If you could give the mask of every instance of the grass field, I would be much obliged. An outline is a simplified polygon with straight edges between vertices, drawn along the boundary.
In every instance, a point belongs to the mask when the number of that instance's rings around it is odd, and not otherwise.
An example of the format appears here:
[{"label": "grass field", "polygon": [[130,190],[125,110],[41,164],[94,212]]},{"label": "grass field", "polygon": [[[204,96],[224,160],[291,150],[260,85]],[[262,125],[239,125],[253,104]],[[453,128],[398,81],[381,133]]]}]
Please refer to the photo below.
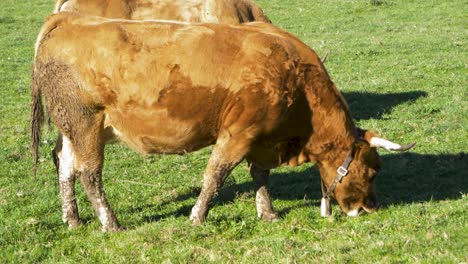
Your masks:
[{"label": "grass field", "polygon": [[312,263],[468,263],[468,155],[467,47],[468,7],[466,0],[443,1],[425,0],[363,0],[359,1],[257,0],[259,4],[276,25],[295,34],[322,56],[328,53],[327,68],[332,78],[347,99],[358,125],[378,132],[392,140],[404,143],[417,142],[417,146],[411,152],[398,154],[380,151],[384,167],[377,179],[378,198],[382,206],[377,213],[356,218],[346,218],[334,204],[332,217],[324,219],[319,216],[320,185],[318,172],[312,164],[295,169],[281,168],[272,172],[270,188],[274,206],[281,214],[282,220],[272,224],[256,219],[253,185],[244,163],[237,167],[214,203],[205,223],[197,227],[191,226],[187,216],[199,192],[201,177],[211,149],[207,149],[185,156],[163,156],[141,157],[122,145],[107,146],[104,173],[105,188],[112,206],[127,231],[115,233],[101,233],[100,225],[82,189],[78,185],[78,201],[80,213],[86,224],[75,230],[70,230],[62,223],[57,184],[50,154],[56,134],[54,128],[44,134],[41,146],[41,162],[36,179],[31,176],[31,159],[29,151],[29,90],[34,41],[44,19],[53,7],[53,0],[33,0],[23,1],[1,0],[0,8],[0,263],[75,263]]}]

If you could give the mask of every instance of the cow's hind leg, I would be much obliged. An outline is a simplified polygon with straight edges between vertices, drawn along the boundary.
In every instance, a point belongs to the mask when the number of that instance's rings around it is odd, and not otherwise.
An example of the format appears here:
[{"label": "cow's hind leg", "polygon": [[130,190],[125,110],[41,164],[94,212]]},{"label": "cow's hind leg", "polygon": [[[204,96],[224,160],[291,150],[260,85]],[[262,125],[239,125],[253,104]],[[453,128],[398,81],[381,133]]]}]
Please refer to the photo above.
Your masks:
[{"label": "cow's hind leg", "polygon": [[75,194],[75,188],[76,170],[74,169],[74,165],[76,158],[72,150],[70,141],[65,137],[59,136],[55,148],[53,152],[54,162],[57,170],[61,201],[62,203],[62,219],[64,223],[68,224],[70,228],[78,227],[81,223],[79,217],[77,204]]},{"label": "cow's hind leg", "polygon": [[[119,225],[108,203],[103,189],[101,175],[103,163],[105,139],[104,126],[104,114],[102,105],[92,101],[92,96],[86,93],[86,89],[81,89],[79,85],[82,82],[76,79],[76,73],[71,66],[53,60],[44,64],[37,63],[35,71],[42,73],[35,76],[35,82],[42,90],[50,116],[62,135],[62,146],[61,151],[57,151],[59,178],[64,221],[71,226],[75,226],[79,224],[78,212],[76,204],[74,189],[75,178],[79,178],[105,230],[119,230]],[[57,148],[61,148],[58,143]]]},{"label": "cow's hind leg", "polygon": [[58,169],[64,221],[72,225],[79,224],[77,209],[74,190],[75,177],[79,177],[81,183],[88,197],[91,202],[102,225],[103,231],[115,231],[121,228],[108,202],[103,188],[102,177],[102,172],[104,153],[105,140],[103,126],[103,114],[80,115],[80,123],[75,124],[68,133],[70,136],[64,134],[59,138],[56,149],[60,147],[61,141],[61,150],[57,156],[59,161]]},{"label": "cow's hind leg", "polygon": [[108,202],[103,188],[101,173],[102,173],[102,166],[90,166],[80,172],[80,179],[83,186],[88,196],[102,225],[102,231],[116,231],[121,230],[121,227],[117,220],[117,219]]},{"label": "cow's hind leg", "polygon": [[224,181],[234,167],[241,162],[247,152],[248,144],[246,139],[235,139],[231,138],[227,140],[218,140],[217,144],[214,147],[204,173],[202,188],[199,196],[192,210],[190,218],[194,226],[195,225],[201,224],[204,220],[208,212],[210,202],[217,195],[219,188],[223,185]]},{"label": "cow's hind leg", "polygon": [[271,201],[269,195],[268,190],[269,170],[262,169],[254,164],[250,164],[250,173],[254,180],[255,185],[256,199],[256,203],[257,213],[258,217],[268,221],[274,221],[280,218],[278,215],[273,209]]},{"label": "cow's hind leg", "polygon": [[55,151],[58,162],[57,170],[59,177],[60,194],[62,202],[63,221],[71,227],[75,227],[80,225],[80,223],[74,188],[76,178],[78,176],[88,197],[91,202],[102,225],[103,231],[115,231],[121,228],[108,202],[103,188],[102,179],[103,153],[104,144],[97,144],[95,137],[99,139],[92,129],[87,135],[78,134],[77,140],[71,140],[66,136],[59,137]]},{"label": "cow's hind leg", "polygon": [[[88,197],[91,202],[100,221],[101,222],[103,231],[116,231],[121,229],[116,217],[108,202],[103,188],[102,175],[102,170],[103,166],[105,141],[103,125],[103,115],[99,114],[93,117],[88,117],[88,120],[82,122],[82,126],[79,133],[73,143],[75,152],[77,156],[77,162],[76,167],[78,171],[80,180]],[[83,125],[83,123],[87,123],[89,125]]]}]

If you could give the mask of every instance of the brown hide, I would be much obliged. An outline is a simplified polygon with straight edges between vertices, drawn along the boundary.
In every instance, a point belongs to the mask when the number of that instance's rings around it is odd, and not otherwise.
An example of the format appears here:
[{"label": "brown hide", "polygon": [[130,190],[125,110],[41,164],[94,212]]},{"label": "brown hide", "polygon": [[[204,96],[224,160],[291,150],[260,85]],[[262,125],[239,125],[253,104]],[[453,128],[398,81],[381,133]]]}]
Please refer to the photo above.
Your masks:
[{"label": "brown hide", "polygon": [[[356,133],[347,104],[332,82],[315,52],[293,36],[269,24],[257,23],[234,25],[116,20],[60,12],[50,17],[42,29],[37,43],[32,86],[32,135],[35,154],[39,140],[38,125],[41,119],[40,95],[43,95],[53,121],[65,138],[64,144],[73,159],[71,174],[87,178],[81,180],[105,228],[112,229],[119,227],[102,192],[101,174],[104,144],[114,136],[140,153],[185,153],[215,144],[204,175],[202,191],[192,211],[191,220],[199,224],[206,215],[209,203],[231,170],[245,157],[251,165],[251,173],[256,183],[258,216],[267,219],[274,219],[278,216],[272,211],[266,189],[268,170],[283,164],[295,166],[308,161],[317,162],[324,184],[328,187],[348,152],[352,150],[356,157],[350,168],[350,173],[336,189],[335,195],[344,212],[369,205],[374,196],[372,182],[378,166],[377,152],[362,138],[362,146],[352,148]],[[76,205],[66,203],[74,200],[70,187],[74,180],[62,170],[63,186],[70,189],[62,194],[65,222],[78,224],[77,213],[69,213]],[[68,156],[59,153],[63,159]]]},{"label": "brown hide", "polygon": [[[267,28],[239,27],[221,27],[214,25],[189,26],[177,23],[119,22],[104,24],[98,27],[83,26],[82,16],[51,32],[38,54],[48,59],[50,53],[56,62],[72,62],[82,84],[79,91],[106,110],[106,124],[129,136],[121,139],[141,153],[180,153],[194,150],[214,142],[220,129],[228,129],[231,134],[255,123],[256,133],[264,134],[275,128],[281,116],[286,114],[288,106],[292,109],[297,106],[292,104],[293,96],[299,97],[296,82],[302,82],[293,78],[299,69],[293,68],[298,62],[289,57],[298,57],[297,51],[286,51],[284,45],[287,35],[275,37],[276,29],[267,29],[265,36],[258,37],[258,31]],[[292,134],[287,137],[295,137],[298,132],[287,128]],[[91,18],[94,25],[100,18]],[[88,47],[84,49],[81,44],[87,43]],[[142,33],[158,36],[152,38]],[[235,38],[231,37],[240,33],[244,33]],[[306,108],[305,100],[301,105]],[[77,30],[71,35],[70,30]],[[280,132],[282,138],[286,133]]]},{"label": "brown hide", "polygon": [[76,11],[84,14],[114,18],[137,20],[146,20],[153,19],[174,20],[190,22],[206,22],[236,24],[255,21],[270,22],[261,9],[252,0],[71,0],[65,1],[61,0],[57,2],[54,12],[65,11]]}]

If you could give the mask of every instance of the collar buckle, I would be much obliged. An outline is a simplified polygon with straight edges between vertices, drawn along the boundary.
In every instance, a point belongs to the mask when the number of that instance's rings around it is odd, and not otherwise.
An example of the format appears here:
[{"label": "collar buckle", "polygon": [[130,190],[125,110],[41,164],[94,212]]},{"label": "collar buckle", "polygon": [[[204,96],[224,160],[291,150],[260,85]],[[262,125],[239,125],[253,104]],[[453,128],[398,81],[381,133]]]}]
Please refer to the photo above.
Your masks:
[{"label": "collar buckle", "polygon": [[348,174],[348,170],[345,167],[341,166],[337,169],[337,173],[341,176],[340,179],[341,181],[341,178],[346,176]]}]

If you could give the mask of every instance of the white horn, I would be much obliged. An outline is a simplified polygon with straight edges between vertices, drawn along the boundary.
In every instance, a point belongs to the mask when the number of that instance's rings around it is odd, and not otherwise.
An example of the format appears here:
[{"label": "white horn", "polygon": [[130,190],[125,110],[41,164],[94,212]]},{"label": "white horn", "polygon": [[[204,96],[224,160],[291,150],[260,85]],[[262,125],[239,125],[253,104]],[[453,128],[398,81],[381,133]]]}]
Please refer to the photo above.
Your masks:
[{"label": "white horn", "polygon": [[371,147],[381,147],[387,150],[392,151],[405,151],[412,148],[417,143],[406,144],[408,145],[401,145],[397,144],[385,139],[377,137],[372,137],[369,142]]}]

